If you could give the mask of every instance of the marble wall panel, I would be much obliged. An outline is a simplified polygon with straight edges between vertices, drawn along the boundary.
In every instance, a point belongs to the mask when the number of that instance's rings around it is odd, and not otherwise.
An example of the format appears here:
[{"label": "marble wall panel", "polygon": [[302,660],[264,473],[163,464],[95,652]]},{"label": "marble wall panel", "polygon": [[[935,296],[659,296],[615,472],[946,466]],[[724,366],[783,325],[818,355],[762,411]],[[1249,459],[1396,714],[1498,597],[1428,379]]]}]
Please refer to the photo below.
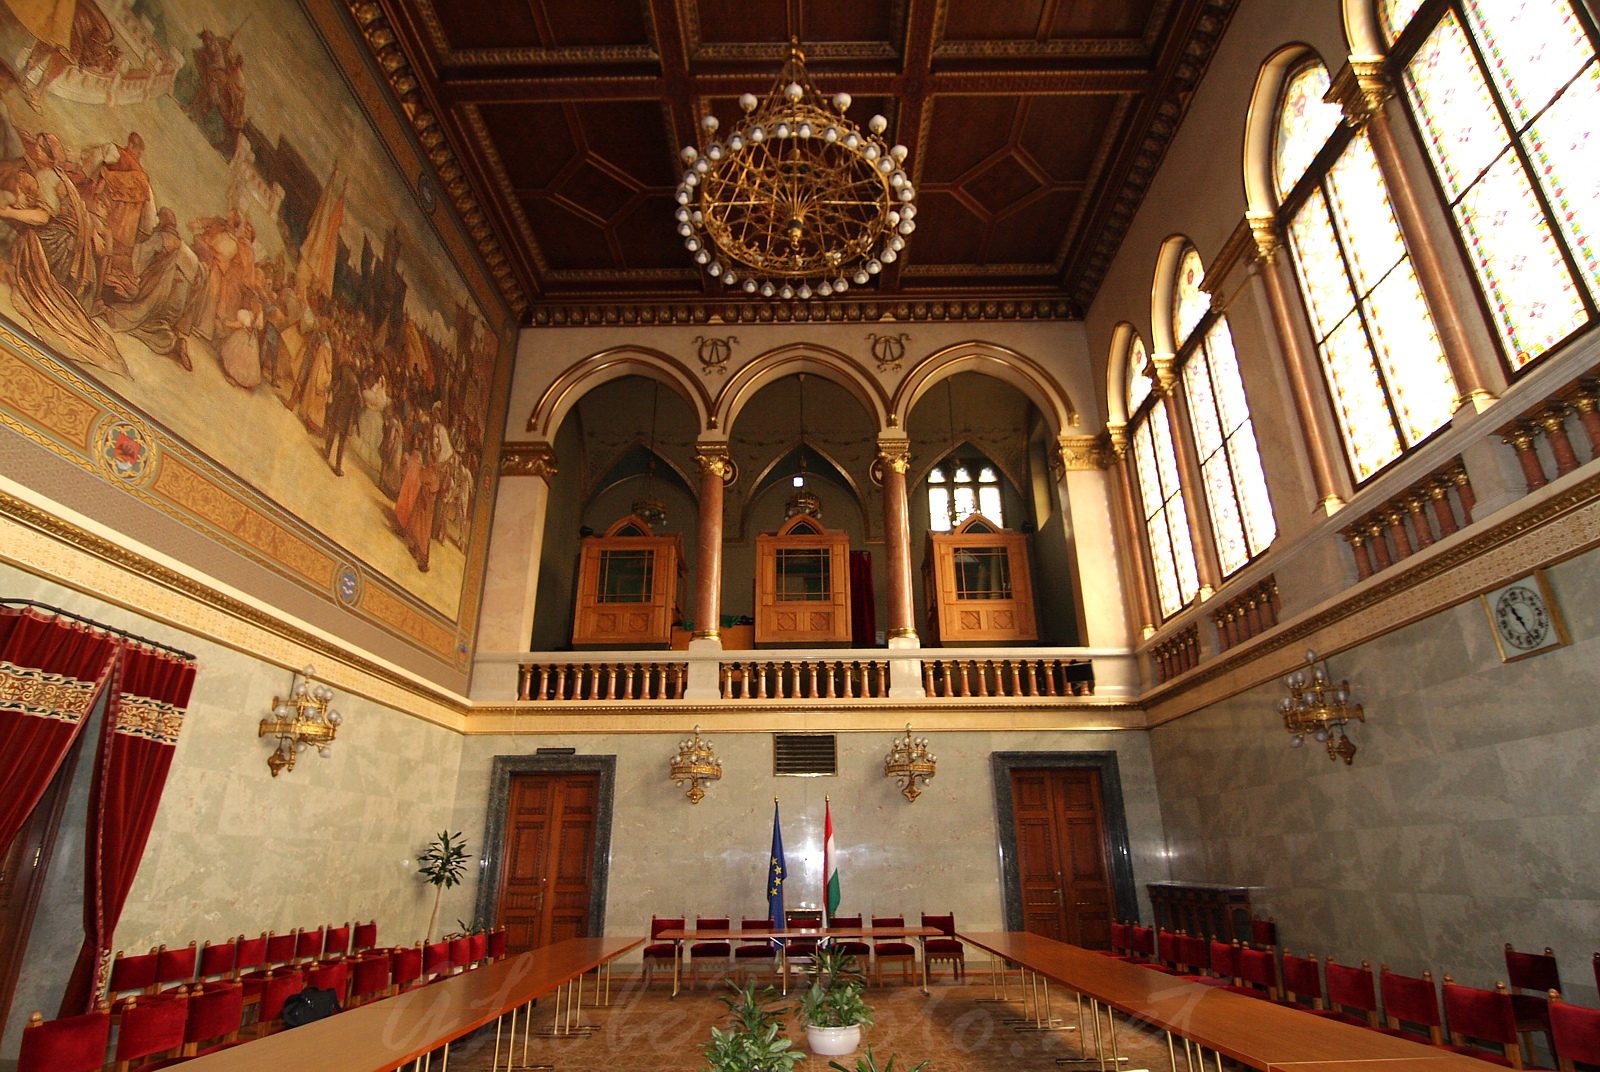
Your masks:
[{"label": "marble wall panel", "polygon": [[1351,734],[1361,749],[1352,767],[1330,762],[1313,742],[1291,751],[1275,707],[1283,686],[1266,685],[1152,730],[1151,746],[1174,879],[1258,885],[1262,908],[1276,916],[1286,946],[1416,972],[1427,967],[1476,986],[1505,978],[1502,945],[1556,949],[1571,997],[1593,1005],[1596,997],[1588,962],[1600,930],[1600,791],[1593,774],[1600,751],[1600,717],[1593,700],[1600,682],[1600,551],[1554,566],[1548,574],[1574,640],[1571,646],[1514,663],[1501,663],[1481,601],[1465,603],[1332,658],[1334,676],[1349,679],[1370,720]]},{"label": "marble wall panel", "polygon": [[[789,879],[788,907],[817,907],[821,897],[821,848],[825,798],[831,798],[845,911],[864,915],[954,911],[961,926],[997,930],[1003,925],[998,839],[988,756],[995,751],[1117,751],[1136,886],[1168,876],[1164,842],[1146,734],[1122,731],[1069,733],[928,733],[939,762],[939,774],[912,805],[881,772],[889,734],[855,733],[839,735],[839,776],[822,778],[776,778],[772,771],[772,737],[766,733],[710,735],[725,774],[696,806],[666,776],[679,737],[665,735],[475,736],[465,739],[454,825],[468,832],[474,854],[480,853],[493,756],[528,753],[541,746],[574,746],[578,753],[618,756],[606,933],[644,933],[652,915],[763,916],[774,795],[780,802]],[[469,906],[476,891],[470,883],[448,906]]]}]

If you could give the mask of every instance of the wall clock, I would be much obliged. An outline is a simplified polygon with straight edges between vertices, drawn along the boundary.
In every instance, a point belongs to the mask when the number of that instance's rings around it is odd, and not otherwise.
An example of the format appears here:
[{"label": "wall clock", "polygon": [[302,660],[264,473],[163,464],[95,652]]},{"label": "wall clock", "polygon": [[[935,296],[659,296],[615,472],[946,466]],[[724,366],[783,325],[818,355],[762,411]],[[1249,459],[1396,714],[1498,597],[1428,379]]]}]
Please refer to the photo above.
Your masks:
[{"label": "wall clock", "polygon": [[1571,640],[1555,602],[1544,570],[1538,570],[1525,577],[1484,594],[1482,598],[1503,662],[1514,661],[1567,645]]}]

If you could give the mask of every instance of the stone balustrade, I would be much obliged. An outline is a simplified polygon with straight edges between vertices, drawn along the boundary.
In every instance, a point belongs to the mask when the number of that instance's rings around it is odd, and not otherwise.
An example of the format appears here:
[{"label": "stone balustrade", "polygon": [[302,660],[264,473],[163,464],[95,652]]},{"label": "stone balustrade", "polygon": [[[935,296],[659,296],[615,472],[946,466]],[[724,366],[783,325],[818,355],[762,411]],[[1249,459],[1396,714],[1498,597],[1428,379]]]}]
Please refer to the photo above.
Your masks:
[{"label": "stone balustrade", "polygon": [[1209,615],[1217,632],[1220,650],[1224,651],[1276,625],[1281,611],[1276,577],[1270,575],[1229,600]]},{"label": "stone balustrade", "polygon": [[886,658],[818,659],[768,659],[721,661],[720,670],[721,698],[728,699],[849,699],[888,697],[891,668]]},{"label": "stone balustrade", "polygon": [[1472,523],[1476,497],[1461,458],[1457,456],[1340,530],[1354,557],[1358,580],[1363,580],[1390,567]]},{"label": "stone balustrade", "polygon": [[[1586,376],[1570,383],[1498,430],[1501,440],[1513,449],[1529,492],[1533,491],[1600,456],[1600,381]],[[1569,427],[1574,418],[1582,431],[1587,457],[1582,459]],[[1549,475],[1539,447],[1542,442],[1546,447],[1555,473]]]},{"label": "stone balustrade", "polygon": [[1200,658],[1199,627],[1197,622],[1191,624],[1152,646],[1149,653],[1156,670],[1158,684],[1166,681],[1197,666]]},{"label": "stone balustrade", "polygon": [[1090,696],[1094,694],[1093,664],[1089,660],[1022,658],[932,658],[925,656],[922,661],[925,696],[932,697],[1044,697]]},{"label": "stone balustrade", "polygon": [[522,664],[519,669],[518,699],[524,701],[592,700],[598,701],[637,700],[642,701],[682,699],[687,683],[687,663],[648,661],[541,661]]}]

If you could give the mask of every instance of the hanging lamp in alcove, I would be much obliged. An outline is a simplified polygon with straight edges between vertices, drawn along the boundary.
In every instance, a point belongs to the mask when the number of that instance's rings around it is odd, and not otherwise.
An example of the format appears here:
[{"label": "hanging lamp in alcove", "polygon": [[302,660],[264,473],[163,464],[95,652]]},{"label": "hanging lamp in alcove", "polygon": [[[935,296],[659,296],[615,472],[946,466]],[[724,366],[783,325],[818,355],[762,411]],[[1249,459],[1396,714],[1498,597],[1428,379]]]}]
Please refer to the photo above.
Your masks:
[{"label": "hanging lamp in alcove", "polygon": [[647,461],[647,482],[644,497],[632,503],[632,513],[648,524],[653,530],[664,526],[667,520],[665,504],[653,496],[653,486],[656,469],[656,442],[659,389],[659,382],[652,381],[652,411],[649,450]]},{"label": "hanging lamp in alcove", "polygon": [[805,449],[806,437],[804,385],[805,374],[799,373],[799,416],[800,420],[799,443],[799,471],[792,477],[792,484],[796,491],[786,502],[785,515],[786,520],[803,513],[820,520],[822,504],[819,497],[807,487],[807,473]]}]

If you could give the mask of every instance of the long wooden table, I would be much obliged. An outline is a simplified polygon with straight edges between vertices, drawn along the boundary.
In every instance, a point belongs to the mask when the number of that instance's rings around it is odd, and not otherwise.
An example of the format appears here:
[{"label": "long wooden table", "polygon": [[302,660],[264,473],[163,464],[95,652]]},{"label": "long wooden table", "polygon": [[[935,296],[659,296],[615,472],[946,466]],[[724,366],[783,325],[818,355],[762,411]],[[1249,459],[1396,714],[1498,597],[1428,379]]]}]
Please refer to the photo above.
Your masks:
[{"label": "long wooden table", "polygon": [[[1095,1002],[1163,1029],[1189,1042],[1265,1072],[1484,1072],[1484,1062],[1239,994],[1191,982],[1038,935],[1015,932],[958,932],[957,938],[1057,983],[1091,1001],[1091,1015]],[[1097,1057],[1105,1065],[1104,1052],[1097,1052]]]},{"label": "long wooden table", "polygon": [[787,939],[857,939],[869,942],[911,937],[917,938],[922,950],[922,992],[928,994],[928,971],[926,953],[926,938],[945,934],[939,928],[916,926],[867,928],[791,928],[780,930],[704,930],[664,929],[654,936],[656,940],[670,941],[674,944],[672,997],[679,995],[683,942],[728,943],[732,945],[759,940],[777,940],[783,993],[787,993],[788,976]]},{"label": "long wooden table", "polygon": [[[576,1020],[582,1005],[582,977],[643,944],[643,937],[576,938],[506,959],[396,996],[371,1003],[299,1028],[283,1031],[235,1048],[188,1062],[184,1069],[201,1072],[389,1072],[444,1048],[441,1072],[448,1068],[448,1044],[510,1014],[511,1038],[515,1038],[517,1012],[524,1012],[522,1052],[525,1058],[534,999],[556,992],[556,1035],[576,1034],[584,1028]],[[495,1062],[498,1067],[503,1020],[497,1031]],[[507,1063],[507,1069],[534,1067]]]}]

